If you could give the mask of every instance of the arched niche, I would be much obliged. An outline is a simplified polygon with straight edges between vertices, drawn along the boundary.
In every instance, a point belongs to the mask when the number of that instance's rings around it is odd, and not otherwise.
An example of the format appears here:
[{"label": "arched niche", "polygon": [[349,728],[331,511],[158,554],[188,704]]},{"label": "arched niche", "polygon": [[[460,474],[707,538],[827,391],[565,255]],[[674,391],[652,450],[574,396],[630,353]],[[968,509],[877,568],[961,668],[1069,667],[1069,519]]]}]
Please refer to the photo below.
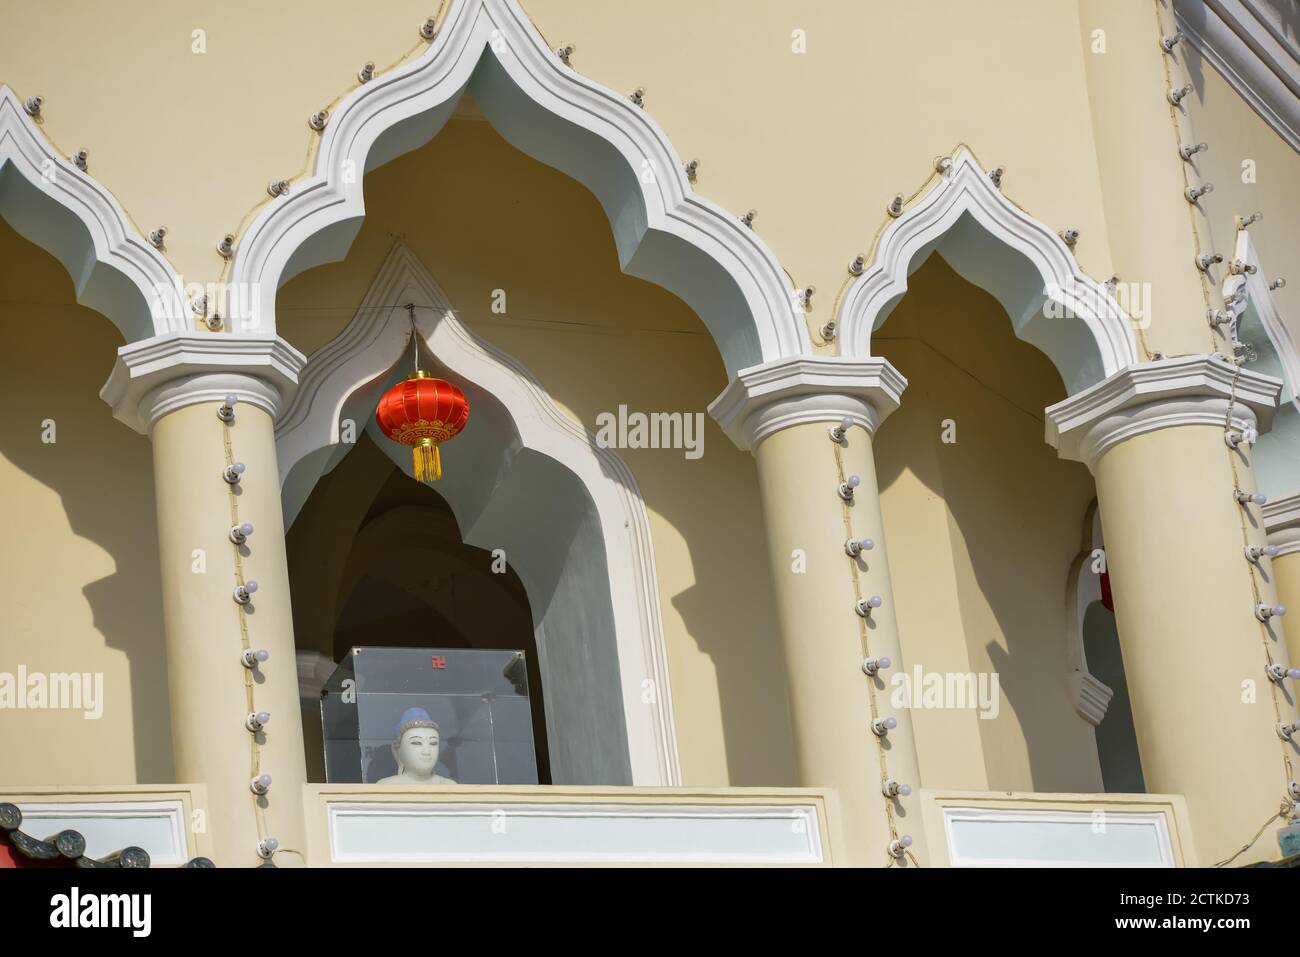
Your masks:
[{"label": "arched niche", "polygon": [[993,294],[1006,309],[1018,337],[1038,347],[1056,365],[1069,394],[1074,394],[1138,360],[1129,317],[1107,287],[1082,274],[1069,249],[1058,235],[1008,200],[967,149],[960,148],[934,186],[888,226],[879,239],[873,259],[843,295],[838,314],[840,354],[853,357],[872,356],[871,338],[908,289],[908,277],[936,250],[961,277]]},{"label": "arched niche", "polygon": [[680,158],[651,116],[623,95],[588,81],[550,50],[514,0],[457,0],[426,53],[357,88],[336,107],[323,133],[314,173],[265,208],[238,243],[231,274],[237,288],[252,290],[250,302],[238,304],[232,325],[243,332],[274,332],[276,290],[298,272],[345,256],[364,219],[363,174],[430,141],[450,118],[461,95],[468,89],[490,122],[513,146],[584,183],[599,200],[607,216],[624,271],[666,287],[690,305],[711,332],[729,372],[812,348],[790,281],[767,246],[735,216],[693,193]]},{"label": "arched niche", "polygon": [[456,320],[441,288],[404,245],[396,245],[347,328],[308,360],[292,403],[281,418],[276,434],[286,526],[290,525],[318,479],[350,451],[345,435],[363,430],[409,475],[413,467],[409,449],[388,441],[372,421],[377,398],[412,369],[411,318],[404,304],[414,304],[423,367],[457,382],[470,400],[472,425],[443,450],[444,474],[436,490],[451,505],[465,542],[488,550],[500,549],[527,589],[547,700],[547,728],[553,779],[556,783],[676,785],[680,778],[654,563],[645,508],[631,472],[614,452],[598,447],[583,427],[561,410],[525,369],[505,353],[480,340]]}]

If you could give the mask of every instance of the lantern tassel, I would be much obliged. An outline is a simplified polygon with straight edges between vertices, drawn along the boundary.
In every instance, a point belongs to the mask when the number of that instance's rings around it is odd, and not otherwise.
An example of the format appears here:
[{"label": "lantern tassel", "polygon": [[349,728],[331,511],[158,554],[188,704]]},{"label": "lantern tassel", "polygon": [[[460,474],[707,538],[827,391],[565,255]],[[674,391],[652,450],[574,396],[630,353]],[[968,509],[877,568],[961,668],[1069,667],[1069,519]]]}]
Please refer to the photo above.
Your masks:
[{"label": "lantern tassel", "polygon": [[425,439],[413,447],[414,473],[416,480],[426,484],[431,484],[442,477],[439,449],[437,443]]}]

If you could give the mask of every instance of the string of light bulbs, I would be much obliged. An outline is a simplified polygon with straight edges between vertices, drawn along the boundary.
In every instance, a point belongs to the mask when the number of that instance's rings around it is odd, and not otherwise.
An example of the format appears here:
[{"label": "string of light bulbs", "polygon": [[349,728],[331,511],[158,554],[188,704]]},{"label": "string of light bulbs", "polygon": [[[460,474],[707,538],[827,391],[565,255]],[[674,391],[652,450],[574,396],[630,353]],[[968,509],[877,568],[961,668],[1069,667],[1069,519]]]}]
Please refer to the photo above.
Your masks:
[{"label": "string of light bulbs", "polygon": [[[1236,454],[1253,445],[1258,436],[1250,429],[1236,430],[1231,421],[1246,356],[1237,356],[1236,312],[1223,313],[1214,309],[1209,290],[1213,283],[1209,268],[1223,260],[1223,256],[1205,252],[1197,218],[1199,197],[1213,191],[1212,183],[1193,187],[1189,173],[1193,155],[1208,150],[1208,144],[1196,142],[1194,136],[1185,137],[1192,146],[1185,146],[1181,101],[1192,89],[1190,82],[1174,91],[1171,64],[1175,47],[1184,40],[1180,30],[1165,35],[1159,3],[1155,3],[1154,11],[1167,87],[1170,121],[1178,151],[1194,246],[1194,264],[1197,268],[1211,336],[1210,352],[1219,355],[1217,336],[1229,340],[1232,357],[1223,357],[1234,366],[1223,429],[1234,499],[1238,505],[1238,521],[1252,594],[1254,615],[1257,620],[1282,761],[1285,797],[1277,814],[1270,818],[1240,851],[1214,866],[1225,866],[1254,844],[1271,822],[1282,817],[1300,818],[1300,783],[1297,783],[1288,747],[1293,735],[1300,731],[1300,722],[1284,720],[1279,698],[1285,678],[1300,680],[1300,668],[1285,668],[1273,660],[1269,621],[1286,613],[1285,605],[1269,606],[1264,600],[1258,576],[1263,575],[1262,560],[1276,555],[1276,549],[1251,545],[1246,516],[1248,508],[1266,503],[1266,497],[1257,493],[1250,496],[1242,490]],[[1238,232],[1263,216],[1259,212],[1245,219],[1236,218]],[[1233,262],[1232,271],[1246,273],[1253,271],[1250,264]]]},{"label": "string of light bulbs", "polygon": [[271,719],[270,713],[256,709],[253,673],[270,658],[266,649],[254,649],[249,631],[247,607],[258,587],[256,580],[245,578],[242,549],[254,532],[254,525],[240,521],[237,490],[246,471],[245,465],[234,458],[232,431],[236,421],[237,395],[229,394],[218,408],[217,415],[221,422],[225,465],[222,475],[227,490],[230,525],[227,537],[234,550],[234,588],[232,597],[237,609],[240,637],[239,663],[243,669],[246,713],[243,720],[250,742],[250,769],[249,790],[253,805],[257,838],[256,853],[266,866],[273,866],[273,857],[279,849],[279,842],[270,832],[262,799],[269,793],[273,778],[262,769],[262,744],[258,739]]},{"label": "string of light bulbs", "polygon": [[853,527],[851,506],[860,477],[845,474],[843,452],[853,420],[847,417],[830,430],[838,485],[836,492],[841,504],[842,520],[846,536],[844,551],[849,560],[854,598],[854,607],[859,619],[859,635],[863,671],[867,678],[869,709],[869,727],[876,742],[879,764],[879,773],[889,835],[887,869],[905,858],[915,866],[920,866],[910,849],[914,839],[909,835],[899,835],[893,804],[894,800],[911,795],[911,786],[891,778],[888,768],[884,741],[889,732],[897,728],[897,718],[881,716],[874,681],[880,670],[888,669],[892,663],[887,657],[876,657],[871,654],[868,624],[873,610],[880,607],[884,601],[877,594],[865,598],[857,562],[863,553],[874,549],[874,542],[868,538],[856,539]]}]

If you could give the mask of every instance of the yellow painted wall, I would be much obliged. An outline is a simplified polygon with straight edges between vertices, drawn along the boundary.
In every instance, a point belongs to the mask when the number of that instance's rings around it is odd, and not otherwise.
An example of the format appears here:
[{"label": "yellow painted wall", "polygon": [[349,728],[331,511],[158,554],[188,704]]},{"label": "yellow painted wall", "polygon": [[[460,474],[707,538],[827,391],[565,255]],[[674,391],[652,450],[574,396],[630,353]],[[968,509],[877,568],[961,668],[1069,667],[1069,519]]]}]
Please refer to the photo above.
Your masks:
[{"label": "yellow painted wall", "polygon": [[[523,7],[548,41],[576,43],[573,66],[586,76],[617,91],[645,87],[647,107],[683,156],[702,159],[697,191],[735,213],[757,209],[756,228],[799,284],[821,289],[808,320],[814,331],[827,321],[848,260],[867,249],[886,220],[883,208],[896,192],[910,193],[929,176],[933,157],[966,142],[986,166],[1006,166],[1006,193],[1053,228],[1074,225],[1086,236],[1077,253],[1085,270],[1103,279],[1112,270],[1089,111],[1077,7],[1069,1],[1002,0],[998,14],[963,0],[917,0],[889,4],[839,0],[797,5],[775,0],[671,0],[635,8],[602,0],[523,0]],[[0,41],[0,80],[22,95],[46,96],[44,130],[64,152],[88,148],[92,173],[112,190],[143,229],[168,225],[168,255],[187,281],[215,281],[222,265],[213,245],[265,201],[268,180],[299,175],[314,139],[306,118],[356,86],[355,71],[368,59],[385,69],[418,45],[417,27],[436,5],[396,0],[364,9],[316,0],[281,0],[273,13],[252,0],[213,5],[196,0],[139,0],[126,7],[49,0],[11,5]],[[192,52],[194,30],[205,30],[206,53]]]},{"label": "yellow painted wall", "polygon": [[[1103,172],[1134,164],[1134,143],[1108,125],[1117,98],[1162,96],[1163,69],[1144,26],[1111,50],[1131,59],[1108,75],[1086,48],[1094,19],[1133,9],[1113,0],[1004,0],[999,15],[961,0],[898,3],[673,0],[635,10],[597,0],[523,0],[548,41],[576,43],[575,68],[612,89],[646,88],[647,106],[683,156],[702,159],[698,191],[737,213],[757,208],[756,228],[800,285],[817,285],[809,327],[828,319],[849,258],[868,249],[894,192],[909,193],[928,176],[932,157],[967,142],[986,166],[1006,166],[1005,193],[1048,225],[1080,228],[1080,266],[1098,279],[1117,271],[1118,236],[1142,235],[1119,194],[1105,201]],[[1041,407],[1062,394],[1045,359],[1008,348],[978,355],[973,329],[1007,324],[989,299],[928,265],[877,341],[913,381],[902,410],[881,429],[879,452],[900,619],[909,655],[930,667],[1003,671],[1017,686],[998,721],[968,724],[919,713],[927,785],[1084,790],[1101,786],[1080,720],[1064,705],[1064,578],[1093,486],[1081,467],[1061,464],[1042,442]],[[222,264],[212,246],[266,202],[265,182],[303,171],[313,139],[305,118],[351,88],[363,60],[385,67],[420,45],[414,31],[433,6],[397,0],[367,9],[299,0],[278,3],[141,0],[128,6],[50,1],[10,5],[0,40],[0,83],[47,97],[43,129],[64,152],[88,148],[91,172],[115,193],[142,230],[168,226],[168,256],[188,281],[216,279]],[[0,480],[17,522],[3,570],[19,597],[5,608],[5,655],[21,653],[30,667],[104,669],[110,705],[103,720],[45,729],[66,716],[1,715],[0,767],[71,782],[162,780],[171,775],[148,441],[115,424],[97,395],[119,341],[108,322],[73,305],[67,275],[4,228],[0,235],[0,309],[13,332],[0,386],[13,412],[0,420]],[[584,425],[624,402],[633,410],[702,411],[726,382],[716,349],[696,317],[669,293],[619,274],[606,220],[589,193],[504,146],[485,124],[461,119],[427,147],[376,172],[366,181],[367,219],[347,262],[304,273],[280,293],[281,332],[305,352],[319,347],[345,325],[397,234],[428,264],[472,328],[523,361]],[[706,419],[705,458],[694,462],[667,451],[625,452],[650,508],[685,776],[688,784],[793,784],[781,658],[775,635],[753,463]],[[1192,118],[1215,135],[1206,166],[1216,247],[1226,253],[1233,212],[1268,209],[1257,243],[1270,273],[1285,273],[1295,259],[1296,161],[1213,74],[1205,72]],[[1157,310],[1150,343],[1169,352],[1209,344],[1199,309]],[[1179,277],[1174,301],[1190,300],[1184,237],[1157,248],[1151,269]],[[78,324],[79,335],[55,339],[30,327],[29,295]],[[957,407],[958,445],[937,445],[938,418]],[[898,333],[908,324],[922,337],[976,376],[952,373],[948,361]],[[1232,182],[1243,154],[1259,158],[1259,184]],[[1164,165],[1148,179],[1177,197],[1176,167]],[[57,446],[35,445],[45,416],[60,421]],[[489,313],[492,289],[507,290],[507,315]],[[67,732],[76,748],[49,748]]]},{"label": "yellow painted wall", "polygon": [[875,446],[897,611],[907,671],[999,673],[1000,707],[995,719],[977,718],[975,710],[912,709],[924,786],[984,790],[1103,791],[1093,728],[1075,713],[1066,690],[1066,584],[1071,563],[1082,548],[1083,517],[1095,493],[1091,477],[1083,465],[1062,461],[1043,440],[1043,408],[1065,396],[1059,375],[1045,355],[1015,337],[1004,309],[989,295],[961,279],[936,254],[912,276],[909,292],[872,341],[878,353],[893,362],[910,381],[900,409],[882,424]]},{"label": "yellow painted wall", "polygon": [[[0,489],[5,511],[5,545],[0,551],[0,575],[6,597],[0,604],[0,671],[102,673],[103,717],[91,720],[72,710],[0,710],[0,777],[5,783],[32,785],[158,783],[172,780],[172,760],[150,443],[115,420],[98,393],[111,368],[121,336],[105,317],[75,304],[70,277],[54,258],[25,241],[0,220],[0,324],[6,344],[0,355]],[[44,420],[53,420],[55,442],[43,443]]]}]

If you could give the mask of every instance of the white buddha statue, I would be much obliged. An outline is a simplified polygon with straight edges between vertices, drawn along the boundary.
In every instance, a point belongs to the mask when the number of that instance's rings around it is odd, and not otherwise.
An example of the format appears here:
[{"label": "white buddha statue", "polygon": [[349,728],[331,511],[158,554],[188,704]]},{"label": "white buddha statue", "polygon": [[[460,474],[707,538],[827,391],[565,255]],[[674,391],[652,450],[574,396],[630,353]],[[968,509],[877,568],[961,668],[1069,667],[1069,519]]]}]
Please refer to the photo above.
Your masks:
[{"label": "white buddha statue", "polygon": [[396,728],[392,746],[399,773],[380,779],[377,784],[410,784],[437,785],[456,784],[453,780],[434,773],[440,750],[440,729],[426,711],[420,708],[410,708],[403,713]]}]

